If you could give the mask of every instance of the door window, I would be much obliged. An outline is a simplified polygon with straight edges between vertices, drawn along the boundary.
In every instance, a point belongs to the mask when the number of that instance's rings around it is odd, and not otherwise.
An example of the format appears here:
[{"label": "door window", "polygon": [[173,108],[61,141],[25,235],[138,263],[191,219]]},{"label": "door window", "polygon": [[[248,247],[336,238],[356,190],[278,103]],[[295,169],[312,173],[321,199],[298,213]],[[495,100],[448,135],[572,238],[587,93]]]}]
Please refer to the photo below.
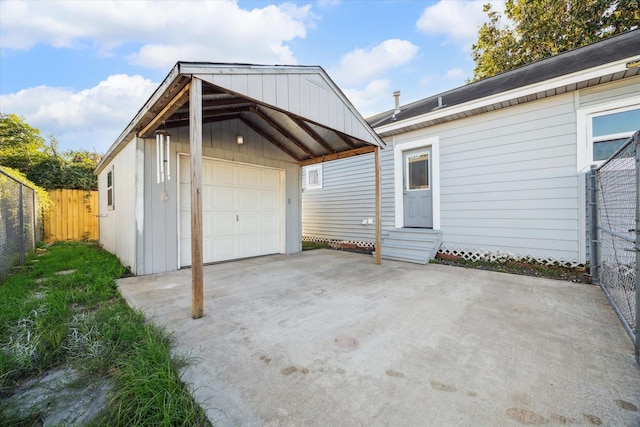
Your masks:
[{"label": "door window", "polygon": [[420,154],[408,155],[407,158],[407,165],[406,163],[407,176],[406,181],[408,190],[427,190],[430,188],[429,175],[429,153],[418,153]]}]

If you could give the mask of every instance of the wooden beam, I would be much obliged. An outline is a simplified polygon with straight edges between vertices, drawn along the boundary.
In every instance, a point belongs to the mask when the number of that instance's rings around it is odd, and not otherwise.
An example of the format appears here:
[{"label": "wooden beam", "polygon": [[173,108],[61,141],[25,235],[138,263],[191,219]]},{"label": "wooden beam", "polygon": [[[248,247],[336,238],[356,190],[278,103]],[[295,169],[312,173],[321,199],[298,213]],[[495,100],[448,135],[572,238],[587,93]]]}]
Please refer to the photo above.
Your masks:
[{"label": "wooden beam", "polygon": [[379,147],[376,146],[374,152],[375,176],[375,265],[381,265],[381,254],[382,250],[381,245],[381,184],[379,154]]},{"label": "wooden beam", "polygon": [[292,152],[285,147],[279,142],[273,138],[257,126],[248,120],[241,118],[242,122],[253,130],[267,140],[294,159],[300,162],[300,158]]},{"label": "wooden beam", "polygon": [[190,89],[190,84],[188,83],[185,87],[181,89],[157,115],[140,131],[138,132],[137,136],[144,138],[151,136],[152,132],[156,130],[161,124],[165,120],[169,117],[183,105],[189,97]]},{"label": "wooden beam", "polygon": [[351,157],[357,155],[365,154],[370,153],[375,151],[377,147],[372,145],[368,145],[363,147],[328,155],[316,157],[317,158],[307,159],[300,161],[300,165],[304,166],[340,159]]},{"label": "wooden beam", "polygon": [[253,109],[257,115],[268,124],[275,129],[293,143],[306,153],[313,158],[318,156],[317,154],[310,150],[307,146],[303,144],[299,141],[290,133],[258,108]]},{"label": "wooden beam", "polygon": [[324,139],[319,136],[307,123],[300,119],[290,116],[291,119],[302,129],[310,136],[320,145],[324,148],[330,153],[336,153],[336,150],[324,141]]},{"label": "wooden beam", "polygon": [[347,145],[351,148],[355,148],[355,146],[351,140],[345,135],[340,132],[336,132],[336,133],[343,141]]},{"label": "wooden beam", "polygon": [[203,249],[202,208],[202,92],[202,80],[193,77],[190,85],[189,100],[190,119],[189,123],[190,145],[191,185],[191,262],[192,284],[192,318],[197,319],[203,317],[203,259],[202,255]]}]

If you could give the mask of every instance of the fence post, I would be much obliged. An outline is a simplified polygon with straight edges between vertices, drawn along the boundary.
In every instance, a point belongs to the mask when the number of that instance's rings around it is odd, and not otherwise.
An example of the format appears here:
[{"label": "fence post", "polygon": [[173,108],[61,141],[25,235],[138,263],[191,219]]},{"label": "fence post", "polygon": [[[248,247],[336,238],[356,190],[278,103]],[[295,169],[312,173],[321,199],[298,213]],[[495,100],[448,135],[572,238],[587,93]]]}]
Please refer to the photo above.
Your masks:
[{"label": "fence post", "polygon": [[26,245],[25,238],[24,219],[23,191],[23,186],[20,182],[19,189],[19,207],[18,211],[19,217],[19,224],[20,246],[20,265],[24,265],[25,255],[25,249]]},{"label": "fence post", "polygon": [[597,201],[597,167],[592,164],[589,174],[589,206],[588,213],[590,221],[590,247],[590,272],[593,284],[599,284],[599,272],[598,267],[599,263],[598,250],[598,236]]},{"label": "fence post", "polygon": [[634,133],[635,161],[636,183],[636,198],[635,233],[635,260],[636,264],[635,279],[635,343],[635,354],[637,363],[640,364],[640,130]]}]

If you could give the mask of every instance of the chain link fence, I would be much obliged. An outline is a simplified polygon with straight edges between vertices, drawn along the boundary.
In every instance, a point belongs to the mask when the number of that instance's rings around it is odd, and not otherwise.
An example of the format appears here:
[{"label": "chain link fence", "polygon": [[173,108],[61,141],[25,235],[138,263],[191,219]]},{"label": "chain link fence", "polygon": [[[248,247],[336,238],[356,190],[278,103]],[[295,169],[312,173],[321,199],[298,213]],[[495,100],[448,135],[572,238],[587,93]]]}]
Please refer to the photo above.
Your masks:
[{"label": "chain link fence", "polygon": [[25,256],[29,251],[34,251],[36,242],[42,239],[42,220],[39,210],[35,190],[19,181],[0,169],[0,277],[5,275],[17,264],[23,264]]},{"label": "chain link fence", "polygon": [[612,156],[600,166],[592,168],[590,176],[590,195],[591,217],[591,234],[590,262],[594,282],[600,285],[635,345],[636,360],[640,363],[639,317],[640,295],[638,295],[638,282],[640,278],[637,272],[640,265],[639,241],[640,231],[640,212],[638,208],[638,198],[640,191],[640,149],[640,131],[638,131]]}]

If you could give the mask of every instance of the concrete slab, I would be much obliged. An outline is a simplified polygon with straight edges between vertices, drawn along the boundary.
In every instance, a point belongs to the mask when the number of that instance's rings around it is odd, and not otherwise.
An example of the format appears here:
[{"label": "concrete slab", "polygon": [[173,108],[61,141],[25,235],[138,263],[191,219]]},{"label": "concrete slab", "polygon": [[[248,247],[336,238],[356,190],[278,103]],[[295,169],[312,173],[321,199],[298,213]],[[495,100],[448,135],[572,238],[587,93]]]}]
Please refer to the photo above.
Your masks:
[{"label": "concrete slab", "polygon": [[278,255],[205,267],[205,318],[191,320],[190,270],[119,280],[118,285],[129,303],[175,334],[176,350],[198,358],[183,374],[215,425],[330,425],[334,426],[375,425],[502,426],[526,424],[640,426],[640,367],[635,363],[632,344],[599,288],[587,285],[432,264],[424,266],[388,261],[376,267],[369,256],[328,250],[318,250],[286,256]]}]

